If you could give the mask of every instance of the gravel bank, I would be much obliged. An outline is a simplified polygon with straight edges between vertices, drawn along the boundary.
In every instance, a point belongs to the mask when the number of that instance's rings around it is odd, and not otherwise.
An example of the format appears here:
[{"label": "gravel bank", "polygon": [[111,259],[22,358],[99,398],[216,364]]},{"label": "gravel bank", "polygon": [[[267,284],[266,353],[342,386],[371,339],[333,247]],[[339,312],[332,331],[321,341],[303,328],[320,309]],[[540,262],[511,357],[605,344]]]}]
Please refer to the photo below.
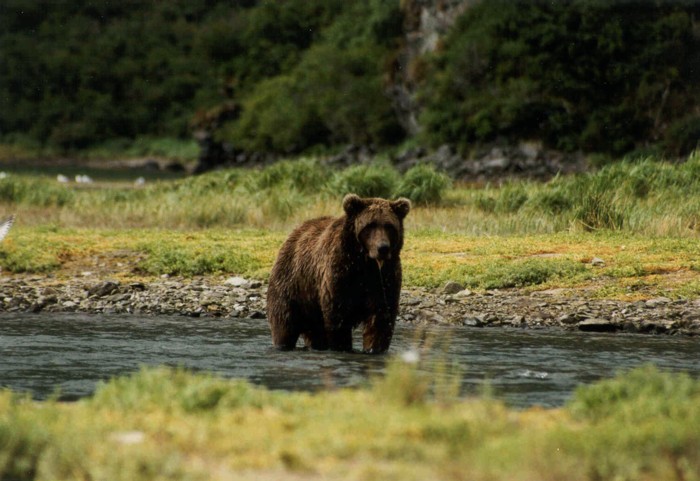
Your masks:
[{"label": "gravel bank", "polygon": [[[551,327],[596,332],[626,332],[700,336],[700,300],[676,300],[657,298],[633,302],[610,300],[588,299],[578,291],[559,289],[534,292],[508,290],[473,293],[452,283],[440,289],[407,288],[402,293],[399,320],[407,323],[458,325],[477,328],[503,326],[529,328]],[[238,277],[164,278],[148,281],[97,280],[93,278],[58,279],[47,276],[0,276],[0,312],[63,312],[128,313],[145,315],[176,314],[193,317],[215,316],[265,319],[266,286],[262,282]]]}]

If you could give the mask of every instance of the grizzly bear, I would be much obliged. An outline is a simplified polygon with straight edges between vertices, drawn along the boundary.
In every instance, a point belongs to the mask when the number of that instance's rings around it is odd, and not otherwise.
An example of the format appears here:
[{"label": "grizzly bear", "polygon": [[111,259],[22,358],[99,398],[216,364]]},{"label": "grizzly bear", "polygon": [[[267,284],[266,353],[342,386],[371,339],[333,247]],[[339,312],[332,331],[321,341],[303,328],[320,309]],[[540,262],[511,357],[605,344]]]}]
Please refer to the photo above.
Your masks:
[{"label": "grizzly bear", "polygon": [[307,221],[294,230],[283,245],[271,272],[267,295],[267,311],[274,346],[282,350],[294,350],[299,336],[303,338],[306,347],[317,350],[352,351],[352,329],[363,325],[363,351],[369,353],[383,353],[389,348],[397,315],[402,276],[400,258],[404,235],[403,220],[410,210],[410,201],[403,198],[393,201],[377,198],[361,198],[354,194],[348,194],[343,201],[344,215],[338,218],[322,217]]}]

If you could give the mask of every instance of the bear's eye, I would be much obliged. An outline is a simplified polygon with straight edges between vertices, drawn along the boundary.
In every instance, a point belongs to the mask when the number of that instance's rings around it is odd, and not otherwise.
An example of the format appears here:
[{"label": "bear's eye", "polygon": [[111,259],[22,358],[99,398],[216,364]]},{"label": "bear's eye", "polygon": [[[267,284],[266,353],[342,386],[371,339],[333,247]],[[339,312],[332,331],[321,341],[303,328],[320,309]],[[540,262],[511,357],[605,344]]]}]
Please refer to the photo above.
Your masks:
[{"label": "bear's eye", "polygon": [[394,233],[396,230],[395,226],[391,223],[385,223],[383,226],[383,227],[387,232],[391,232]]}]

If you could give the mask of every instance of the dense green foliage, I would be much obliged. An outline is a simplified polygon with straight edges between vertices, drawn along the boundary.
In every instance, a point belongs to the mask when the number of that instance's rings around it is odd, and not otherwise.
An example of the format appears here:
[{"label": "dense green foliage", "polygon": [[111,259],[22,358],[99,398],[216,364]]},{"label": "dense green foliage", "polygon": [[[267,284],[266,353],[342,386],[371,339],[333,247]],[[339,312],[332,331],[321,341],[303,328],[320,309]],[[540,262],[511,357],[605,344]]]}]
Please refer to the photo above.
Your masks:
[{"label": "dense green foliage", "polygon": [[[288,153],[330,148],[349,143],[383,146],[400,144],[405,136],[387,93],[395,73],[414,6],[412,1],[363,0],[348,2],[337,0],[212,0],[155,2],[91,0],[5,0],[0,5],[0,141],[38,148],[83,149],[99,144],[125,145],[137,138],[188,138],[194,126],[209,126],[222,139],[243,150]],[[561,2],[496,0],[479,2],[465,10],[434,56],[412,59],[408,81],[419,85],[424,141],[437,145],[448,142],[468,151],[474,144],[499,139],[538,139],[555,148],[620,153],[654,144],[677,156],[697,148],[700,120],[695,106],[700,99],[700,47],[696,24],[700,9],[694,1],[612,2],[585,0]]]},{"label": "dense green foliage", "polygon": [[104,0],[67,2],[11,0],[0,5],[0,135],[7,141],[47,144],[65,148],[83,148],[99,141],[146,136],[188,137],[191,121],[206,122],[208,115],[230,99],[243,105],[242,118],[224,129],[220,136],[247,150],[298,151],[313,145],[349,142],[384,143],[401,137],[380,80],[383,57],[400,29],[398,6],[375,0],[347,3],[336,0],[240,1],[109,2]]},{"label": "dense green foliage", "polygon": [[176,136],[185,134],[195,105],[214,95],[217,81],[203,53],[200,23],[214,15],[212,2],[137,2],[78,1],[70,2],[9,0],[0,6],[0,89],[0,133],[20,136],[19,140],[46,143],[63,147],[80,148],[102,140],[124,137],[129,138],[147,134]]},{"label": "dense green foliage", "polygon": [[348,2],[342,12],[324,32],[313,46],[303,53],[298,64],[277,76],[267,78],[253,87],[242,101],[242,115],[223,129],[220,136],[245,150],[283,152],[296,152],[319,145],[335,145],[349,143],[384,145],[402,140],[403,133],[394,115],[382,83],[382,67],[400,31],[401,14],[397,4],[375,0],[356,2]]},{"label": "dense green foliage", "polygon": [[444,50],[435,56],[424,81],[423,96],[426,106],[423,118],[428,138],[435,144],[445,143],[458,144],[464,149],[478,141],[490,141],[502,136],[517,139],[539,139],[558,149],[622,153],[646,143],[661,140],[671,121],[677,122],[668,133],[667,148],[675,153],[686,153],[695,148],[698,140],[698,114],[694,107],[700,98],[700,62],[698,37],[694,36],[692,18],[699,10],[698,4],[672,1],[642,2],[610,2],[595,0],[560,2],[495,0],[482,2],[461,17],[447,38]]}]

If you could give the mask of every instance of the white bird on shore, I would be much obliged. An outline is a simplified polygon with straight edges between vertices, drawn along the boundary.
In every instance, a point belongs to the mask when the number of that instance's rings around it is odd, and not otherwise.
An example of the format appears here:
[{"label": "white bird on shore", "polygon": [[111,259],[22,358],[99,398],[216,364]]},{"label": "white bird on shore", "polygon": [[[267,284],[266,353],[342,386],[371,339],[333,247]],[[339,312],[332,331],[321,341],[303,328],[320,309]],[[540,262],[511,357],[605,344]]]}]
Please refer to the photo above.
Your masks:
[{"label": "white bird on shore", "polygon": [[80,174],[75,176],[75,180],[77,183],[81,183],[88,184],[93,182],[92,178],[87,175],[80,175]]},{"label": "white bird on shore", "polygon": [[0,221],[0,241],[1,241],[5,238],[8,233],[14,222],[15,217],[14,214],[7,218]]},{"label": "white bird on shore", "polygon": [[61,183],[67,183],[70,181],[68,177],[64,175],[60,174],[58,174],[57,177],[57,181]]}]

